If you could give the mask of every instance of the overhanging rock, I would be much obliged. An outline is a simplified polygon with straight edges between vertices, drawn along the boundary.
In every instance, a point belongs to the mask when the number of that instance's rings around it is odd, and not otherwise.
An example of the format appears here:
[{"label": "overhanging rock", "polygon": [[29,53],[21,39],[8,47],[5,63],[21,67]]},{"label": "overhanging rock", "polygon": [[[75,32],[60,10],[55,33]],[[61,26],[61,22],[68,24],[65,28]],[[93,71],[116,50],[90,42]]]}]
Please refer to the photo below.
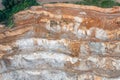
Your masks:
[{"label": "overhanging rock", "polygon": [[42,6],[34,6],[27,10],[22,11],[14,15],[14,22],[16,27],[10,29],[0,28],[0,80],[119,80],[120,74],[120,7],[108,8],[101,8],[93,6],[86,6],[70,4],[64,4],[58,3],[56,4],[46,4]]}]

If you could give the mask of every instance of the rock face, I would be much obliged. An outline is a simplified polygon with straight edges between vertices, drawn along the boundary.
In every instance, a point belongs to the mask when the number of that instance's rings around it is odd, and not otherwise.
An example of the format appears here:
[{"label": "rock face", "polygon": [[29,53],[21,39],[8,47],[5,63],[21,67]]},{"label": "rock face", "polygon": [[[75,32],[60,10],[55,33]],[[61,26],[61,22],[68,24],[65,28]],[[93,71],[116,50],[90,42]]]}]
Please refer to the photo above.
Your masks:
[{"label": "rock face", "polygon": [[3,10],[4,8],[4,6],[2,4],[2,0],[0,0],[0,10]]},{"label": "rock face", "polygon": [[116,2],[120,3],[120,0],[116,0]]},{"label": "rock face", "polygon": [[0,80],[120,80],[120,7],[109,8],[105,9],[93,6],[85,6],[70,4],[62,4],[59,3],[55,4],[46,4],[42,6],[33,6],[28,10],[22,11],[14,15],[14,22],[16,27],[9,29],[0,28]]}]

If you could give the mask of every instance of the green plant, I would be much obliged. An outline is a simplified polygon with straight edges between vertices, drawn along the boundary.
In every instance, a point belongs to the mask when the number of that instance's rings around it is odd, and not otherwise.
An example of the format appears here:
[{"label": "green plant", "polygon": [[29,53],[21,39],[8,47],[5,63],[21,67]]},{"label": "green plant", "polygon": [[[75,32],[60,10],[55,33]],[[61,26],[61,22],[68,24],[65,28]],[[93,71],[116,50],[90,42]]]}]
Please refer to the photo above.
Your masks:
[{"label": "green plant", "polygon": [[108,0],[110,1],[106,0],[104,0],[102,1],[100,6],[103,7],[111,7],[116,6],[120,6],[120,3],[118,3],[113,0]]},{"label": "green plant", "polygon": [[0,12],[0,22],[4,22],[4,25],[5,23],[8,27],[12,27],[14,25],[13,22],[14,24],[13,19],[13,14],[14,14],[22,10],[28,9],[30,7],[34,5],[38,5],[39,4],[35,1],[37,0],[3,0],[3,2],[2,2],[5,7],[5,9],[1,11]]},{"label": "green plant", "polygon": [[120,6],[120,3],[115,2],[115,0],[84,0],[80,1],[74,3],[76,4],[87,5],[92,5],[101,7],[106,8],[116,6]]},{"label": "green plant", "polygon": [[2,22],[6,17],[4,11],[0,10],[0,22]]},{"label": "green plant", "polygon": [[10,8],[9,9],[18,4],[23,2],[25,0],[2,0],[2,3],[5,7],[6,9]]}]

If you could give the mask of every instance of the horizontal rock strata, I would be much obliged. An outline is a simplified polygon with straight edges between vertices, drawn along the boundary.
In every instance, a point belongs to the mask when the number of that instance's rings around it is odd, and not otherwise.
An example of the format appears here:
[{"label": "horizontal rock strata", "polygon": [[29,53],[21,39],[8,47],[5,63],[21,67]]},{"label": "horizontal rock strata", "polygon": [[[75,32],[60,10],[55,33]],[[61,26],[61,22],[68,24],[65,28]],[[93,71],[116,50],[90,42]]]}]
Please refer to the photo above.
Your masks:
[{"label": "horizontal rock strata", "polygon": [[34,6],[27,10],[22,11],[14,15],[14,22],[16,27],[8,29],[1,27],[0,30],[0,80],[119,80],[120,78],[120,7],[108,8],[101,8],[93,6],[86,6],[70,4],[64,4],[59,3],[55,4],[46,4],[42,6]]}]

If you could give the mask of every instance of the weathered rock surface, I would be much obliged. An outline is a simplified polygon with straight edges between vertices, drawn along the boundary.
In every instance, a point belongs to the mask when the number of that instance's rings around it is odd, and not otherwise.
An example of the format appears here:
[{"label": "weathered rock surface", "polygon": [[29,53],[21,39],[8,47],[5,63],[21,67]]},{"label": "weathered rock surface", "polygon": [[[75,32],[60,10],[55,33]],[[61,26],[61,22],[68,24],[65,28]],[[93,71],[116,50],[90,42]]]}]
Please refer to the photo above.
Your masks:
[{"label": "weathered rock surface", "polygon": [[120,80],[120,7],[108,8],[109,9],[92,6],[82,6],[70,4],[63,4],[57,3],[59,4],[46,4],[42,6],[33,6],[28,10],[22,11],[14,15],[14,20],[16,27],[9,29],[0,28],[0,80]]}]

